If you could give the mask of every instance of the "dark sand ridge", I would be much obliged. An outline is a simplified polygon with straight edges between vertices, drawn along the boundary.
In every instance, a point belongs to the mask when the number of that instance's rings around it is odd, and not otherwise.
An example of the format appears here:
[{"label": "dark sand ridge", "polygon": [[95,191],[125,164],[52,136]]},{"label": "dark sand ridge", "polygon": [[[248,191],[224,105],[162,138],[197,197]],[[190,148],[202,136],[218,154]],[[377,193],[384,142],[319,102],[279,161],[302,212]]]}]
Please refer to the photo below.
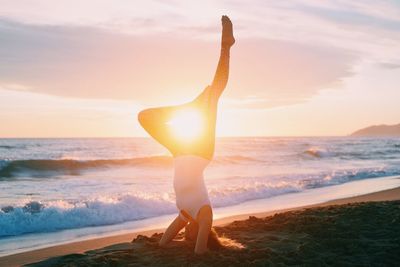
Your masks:
[{"label": "dark sand ridge", "polygon": [[176,240],[169,248],[161,248],[157,245],[162,234],[155,234],[150,237],[140,235],[133,242],[114,245],[101,249],[89,251],[83,254],[71,254],[46,260],[29,266],[204,266],[270,266],[274,265],[327,266],[333,265],[340,266],[396,266],[400,260],[400,201],[354,203],[311,208],[285,212],[262,218],[251,217],[247,220],[235,221],[223,227],[216,227],[217,231],[223,236],[244,244],[244,247],[239,244],[211,252],[204,256],[197,256],[193,254],[194,243]]},{"label": "dark sand ridge", "polygon": [[[208,265],[212,263],[219,264],[235,264],[245,261],[255,265],[269,262],[291,264],[290,259],[305,260],[306,258],[297,258],[292,255],[302,255],[296,253],[303,244],[308,242],[320,246],[311,249],[306,246],[301,248],[309,253],[308,258],[312,256],[311,251],[315,251],[319,256],[323,254],[320,248],[329,248],[321,259],[326,263],[336,257],[329,254],[332,249],[346,247],[346,241],[340,242],[335,238],[342,235],[342,239],[349,236],[354,232],[361,233],[358,226],[364,224],[363,229],[368,233],[375,228],[379,230],[375,239],[371,235],[369,242],[357,244],[362,247],[373,244],[368,255],[381,246],[379,252],[387,252],[388,261],[393,260],[390,255],[400,255],[400,228],[400,202],[383,202],[332,207],[326,206],[367,201],[387,201],[400,199],[400,188],[397,188],[360,196],[335,200],[321,204],[291,209],[291,212],[281,213],[288,210],[281,210],[255,214],[251,216],[264,217],[279,213],[279,215],[262,219],[252,218],[248,220],[227,225],[231,221],[247,219],[249,214],[234,216],[222,219],[216,221],[217,232],[221,235],[243,243],[244,249],[227,248],[217,252],[212,252],[203,261],[197,257],[193,255],[193,243],[175,241],[172,248],[160,250],[156,245],[159,235],[155,235],[150,238],[141,236],[133,243],[129,242],[139,235],[151,235],[162,230],[156,230],[137,233],[132,233],[71,243],[12,255],[0,258],[0,266],[16,266],[39,261],[52,257],[98,249],[84,254],[74,254],[45,261],[41,266],[48,266],[58,264],[73,264],[70,266],[109,264],[123,265],[126,263],[142,265],[166,264],[170,262],[174,265]],[[320,235],[327,243],[332,242],[337,245],[321,243],[321,240],[313,240],[307,229],[314,231],[331,229],[327,235]],[[387,244],[379,239],[379,234],[391,238],[397,238],[397,253],[391,253],[391,243]],[[320,207],[312,210],[304,210],[312,207]],[[292,256],[281,256],[282,252]],[[240,262],[234,261],[237,257],[241,258]],[[355,244],[355,238],[348,244]],[[388,221],[379,221],[384,217]],[[394,227],[389,226],[393,220]],[[313,261],[314,264],[323,263]],[[226,259],[221,262],[219,258]],[[340,231],[346,234],[341,235]]]}]

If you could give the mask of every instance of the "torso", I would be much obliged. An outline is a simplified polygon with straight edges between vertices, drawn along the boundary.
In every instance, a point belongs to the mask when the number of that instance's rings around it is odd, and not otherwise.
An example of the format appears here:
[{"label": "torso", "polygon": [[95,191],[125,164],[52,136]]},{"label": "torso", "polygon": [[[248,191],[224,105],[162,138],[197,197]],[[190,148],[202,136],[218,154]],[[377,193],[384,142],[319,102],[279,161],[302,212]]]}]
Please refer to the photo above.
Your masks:
[{"label": "torso", "polygon": [[210,205],[208,194],[204,181],[203,172],[206,167],[210,162],[210,160],[194,155],[181,155],[174,158],[175,171],[173,184],[176,196],[176,203],[179,210],[184,210],[190,214],[195,219],[200,208],[205,205]]}]

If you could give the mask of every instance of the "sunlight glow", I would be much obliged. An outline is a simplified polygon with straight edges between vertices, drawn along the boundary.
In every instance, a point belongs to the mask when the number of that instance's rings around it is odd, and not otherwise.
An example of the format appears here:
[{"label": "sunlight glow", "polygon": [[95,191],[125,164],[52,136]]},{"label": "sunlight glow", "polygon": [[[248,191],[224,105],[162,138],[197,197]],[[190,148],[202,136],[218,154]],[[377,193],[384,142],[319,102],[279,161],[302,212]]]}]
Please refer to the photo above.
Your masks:
[{"label": "sunlight glow", "polygon": [[190,109],[186,109],[180,110],[176,112],[173,117],[168,123],[172,132],[174,136],[180,140],[188,142],[188,141],[192,141],[199,137],[203,131],[205,122],[203,115],[199,110],[192,108]]}]

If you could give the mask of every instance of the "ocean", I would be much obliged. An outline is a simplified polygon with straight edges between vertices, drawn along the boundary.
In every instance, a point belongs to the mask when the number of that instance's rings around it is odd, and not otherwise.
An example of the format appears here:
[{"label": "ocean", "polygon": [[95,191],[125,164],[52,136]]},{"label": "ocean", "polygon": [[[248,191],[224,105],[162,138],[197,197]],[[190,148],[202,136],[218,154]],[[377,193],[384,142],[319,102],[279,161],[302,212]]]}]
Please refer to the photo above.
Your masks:
[{"label": "ocean", "polygon": [[[34,237],[46,233],[55,233],[67,230],[76,230],[110,225],[117,226],[129,222],[138,222],[166,215],[176,214],[175,198],[172,185],[173,161],[164,148],[149,138],[80,138],[78,139],[0,139],[0,243],[29,235]],[[243,137],[239,138],[217,138],[215,157],[205,172],[205,180],[213,207],[217,210],[260,199],[267,199],[279,196],[338,185],[358,180],[400,175],[400,138],[321,137]]]}]

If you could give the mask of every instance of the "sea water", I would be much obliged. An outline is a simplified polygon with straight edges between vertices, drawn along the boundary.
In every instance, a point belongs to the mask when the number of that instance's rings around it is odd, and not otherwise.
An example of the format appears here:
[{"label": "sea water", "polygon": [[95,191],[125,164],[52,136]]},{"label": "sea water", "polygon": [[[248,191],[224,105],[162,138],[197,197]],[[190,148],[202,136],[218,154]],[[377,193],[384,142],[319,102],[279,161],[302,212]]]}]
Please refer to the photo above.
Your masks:
[{"label": "sea water", "polygon": [[[9,241],[15,247],[15,240],[22,240],[26,237],[32,240],[41,235],[70,232],[92,234],[97,232],[112,231],[128,226],[138,227],[145,222],[156,222],[158,218],[169,217],[177,213],[172,183],[173,169],[173,162],[167,151],[153,140],[146,138],[84,138],[82,139],[0,139],[0,243],[3,243],[3,253],[8,251],[4,248]],[[400,175],[400,138],[320,137],[290,137],[246,138],[218,138],[216,146],[215,158],[205,171],[205,179],[211,202],[217,213],[225,211],[264,199],[284,199],[286,195],[296,193],[300,196],[323,189],[325,197],[330,189],[338,185],[364,179]],[[313,194],[317,198],[324,199],[323,195]]]}]

